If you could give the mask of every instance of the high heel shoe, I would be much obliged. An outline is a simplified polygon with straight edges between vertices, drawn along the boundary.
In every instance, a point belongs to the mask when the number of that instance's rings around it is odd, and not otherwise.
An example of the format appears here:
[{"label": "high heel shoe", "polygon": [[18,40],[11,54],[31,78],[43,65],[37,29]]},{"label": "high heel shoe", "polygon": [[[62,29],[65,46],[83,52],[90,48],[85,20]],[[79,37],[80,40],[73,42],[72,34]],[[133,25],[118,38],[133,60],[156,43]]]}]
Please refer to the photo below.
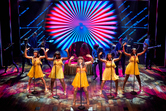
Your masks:
[{"label": "high heel shoe", "polygon": [[73,104],[74,107],[76,102],[76,101],[74,99]]},{"label": "high heel shoe", "polygon": [[102,95],[102,91],[100,90],[99,94]]},{"label": "high heel shoe", "polygon": [[64,93],[65,97],[66,95],[66,90]]}]

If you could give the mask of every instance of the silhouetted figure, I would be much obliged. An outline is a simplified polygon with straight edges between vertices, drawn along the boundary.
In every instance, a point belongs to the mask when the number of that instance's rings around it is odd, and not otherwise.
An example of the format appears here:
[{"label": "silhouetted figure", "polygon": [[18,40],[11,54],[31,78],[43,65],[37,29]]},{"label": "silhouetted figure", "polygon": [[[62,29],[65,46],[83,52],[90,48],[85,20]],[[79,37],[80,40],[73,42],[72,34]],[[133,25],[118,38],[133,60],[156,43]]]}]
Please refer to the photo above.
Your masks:
[{"label": "silhouetted figure", "polygon": [[4,50],[4,57],[5,63],[4,61],[5,65],[5,73],[6,73],[8,66],[8,65],[12,64],[17,68],[17,72],[19,72],[19,69],[15,62],[14,63],[13,56],[13,44],[15,43],[10,44],[9,42],[8,45]]},{"label": "silhouetted figure", "polygon": [[[44,48],[45,50],[49,49],[49,46],[46,42],[46,38],[43,38],[42,42],[37,46],[40,48]],[[47,59],[45,58],[40,61],[44,62],[42,61],[44,60],[46,64],[50,67],[51,70],[52,68]],[[42,55],[44,55],[44,53],[42,49],[38,52]],[[41,66],[42,68],[42,65]]]}]

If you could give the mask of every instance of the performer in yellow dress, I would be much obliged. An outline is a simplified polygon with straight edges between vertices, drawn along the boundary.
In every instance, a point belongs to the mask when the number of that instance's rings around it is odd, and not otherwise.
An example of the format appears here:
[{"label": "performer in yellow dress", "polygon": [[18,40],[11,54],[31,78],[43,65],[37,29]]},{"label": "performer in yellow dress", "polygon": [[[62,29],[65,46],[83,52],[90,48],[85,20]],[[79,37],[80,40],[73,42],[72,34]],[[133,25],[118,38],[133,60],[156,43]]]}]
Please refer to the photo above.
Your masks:
[{"label": "performer in yellow dress", "polygon": [[148,47],[148,46],[146,43],[147,46],[144,51],[140,52],[142,53],[137,53],[137,52],[136,48],[133,48],[131,54],[125,52],[125,48],[124,47],[126,44],[126,43],[123,45],[123,51],[125,55],[130,57],[129,62],[129,64],[127,65],[125,73],[126,75],[123,86],[123,91],[125,86],[125,85],[130,75],[134,75],[134,73],[138,81],[140,88],[141,91],[141,81],[139,76],[140,74],[138,67],[138,63],[139,61],[138,56],[139,56],[145,53]]},{"label": "performer in yellow dress", "polygon": [[[111,80],[111,78],[114,82],[115,80],[116,90],[116,94],[118,90],[118,81],[119,77],[117,76],[115,72],[115,68],[116,66],[114,62],[120,60],[121,58],[122,52],[120,51],[118,51],[120,54],[119,58],[113,58],[112,54],[110,53],[107,54],[106,60],[100,58],[100,56],[102,53],[101,51],[98,56],[99,60],[105,63],[106,65],[106,67],[103,73],[102,81],[101,86],[100,94],[102,94],[102,92],[104,85],[107,80]],[[111,76],[112,74],[112,78]]]},{"label": "performer in yellow dress", "polygon": [[27,56],[27,50],[30,48],[27,49],[26,47],[25,52],[25,57],[28,59],[32,59],[32,66],[28,74],[27,74],[29,77],[28,86],[27,87],[27,91],[29,91],[29,87],[32,79],[33,77],[36,78],[41,78],[42,81],[45,87],[45,91],[47,91],[47,89],[46,84],[44,78],[43,80],[44,75],[41,68],[40,63],[41,65],[41,59],[45,58],[45,56],[39,56],[38,51],[34,51],[34,55],[32,56]]},{"label": "performer in yellow dress", "polygon": [[[93,63],[93,59],[91,55],[89,54],[88,54],[85,56],[91,58],[91,61],[84,62],[84,58],[81,56],[79,56],[77,60],[77,64],[71,64],[71,60],[74,59],[74,56],[71,56],[70,60],[69,58],[69,62],[68,65],[72,67],[77,67],[76,71],[76,75],[74,79],[72,84],[74,87],[74,98],[73,105],[75,105],[77,90],[78,92],[78,87],[81,88],[83,87],[84,91],[86,95],[87,101],[87,105],[89,105],[89,96],[87,88],[89,86],[87,78],[86,73],[87,72],[86,67],[88,64],[92,64]],[[80,74],[81,76],[81,85],[80,82]]]},{"label": "performer in yellow dress", "polygon": [[55,79],[59,79],[62,85],[64,91],[64,95],[66,95],[66,91],[64,78],[63,67],[62,69],[63,64],[63,60],[67,60],[69,57],[69,56],[68,49],[64,50],[67,52],[68,56],[68,57],[61,57],[60,52],[58,51],[55,52],[53,57],[51,58],[50,59],[47,55],[47,53],[49,49],[46,49],[46,52],[44,48],[41,48],[44,52],[47,60],[52,61],[53,61],[53,65],[50,75],[47,77],[51,78],[51,92],[53,96],[53,88],[55,80]]}]

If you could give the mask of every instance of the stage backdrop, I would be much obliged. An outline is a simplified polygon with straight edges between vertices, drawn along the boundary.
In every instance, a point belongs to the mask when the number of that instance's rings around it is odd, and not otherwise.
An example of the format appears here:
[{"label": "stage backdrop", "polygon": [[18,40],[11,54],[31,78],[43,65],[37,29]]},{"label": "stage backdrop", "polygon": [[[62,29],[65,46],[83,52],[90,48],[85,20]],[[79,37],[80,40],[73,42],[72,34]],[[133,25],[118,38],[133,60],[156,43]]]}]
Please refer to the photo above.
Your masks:
[{"label": "stage backdrop", "polygon": [[20,30],[20,36],[21,42],[25,38],[30,38],[34,32],[37,32],[38,43],[41,41],[43,37],[46,37],[48,42],[56,48],[63,49],[68,48],[73,42],[82,41],[88,43],[92,47],[96,43],[105,49],[109,49],[111,47],[111,43],[116,43],[119,38],[125,39],[127,34],[132,38],[134,42],[143,42],[147,35],[148,29],[148,1],[120,1],[122,0],[114,1],[58,1],[54,2],[50,0],[44,1],[31,1],[19,0],[19,8]]}]

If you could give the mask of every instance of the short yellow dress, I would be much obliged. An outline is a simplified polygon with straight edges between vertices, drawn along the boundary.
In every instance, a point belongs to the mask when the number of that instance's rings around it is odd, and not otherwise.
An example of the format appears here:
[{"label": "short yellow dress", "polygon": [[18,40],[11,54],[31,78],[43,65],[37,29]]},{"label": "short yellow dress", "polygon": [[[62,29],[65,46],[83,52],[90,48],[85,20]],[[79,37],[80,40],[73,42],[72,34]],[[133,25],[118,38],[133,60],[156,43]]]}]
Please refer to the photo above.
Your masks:
[{"label": "short yellow dress", "polygon": [[[54,79],[62,79],[64,78],[63,67],[62,69],[63,63],[61,58],[59,61],[55,60],[53,61],[53,65],[50,75],[47,77]],[[56,70],[56,78],[55,77],[55,68]]]},{"label": "short yellow dress", "polygon": [[[115,64],[113,59],[111,62],[107,62],[106,65],[106,67],[103,73],[102,81],[103,80],[111,80],[111,72],[112,74],[112,80],[114,80],[114,81],[119,79],[119,76],[116,75],[115,70],[116,65]],[[112,68],[112,69],[111,70],[111,68]]]},{"label": "short yellow dress", "polygon": [[[134,75],[134,56],[131,56],[129,62],[129,63],[126,68],[125,74],[127,75],[132,74],[130,75]],[[138,62],[139,62],[138,56],[136,56],[135,61],[135,75],[139,75],[140,74],[138,66]]]},{"label": "short yellow dress", "polygon": [[[86,67],[85,67],[81,69],[81,87],[88,87],[89,86],[86,74]],[[79,87],[80,89],[80,68],[77,68],[76,73],[77,71],[77,73],[72,83],[72,84],[75,88]]]},{"label": "short yellow dress", "polygon": [[31,78],[35,77],[36,78],[40,78],[45,76],[42,71],[41,66],[40,67],[41,62],[39,58],[36,58],[35,61],[33,57],[32,60],[32,66],[28,74],[27,75]]}]

